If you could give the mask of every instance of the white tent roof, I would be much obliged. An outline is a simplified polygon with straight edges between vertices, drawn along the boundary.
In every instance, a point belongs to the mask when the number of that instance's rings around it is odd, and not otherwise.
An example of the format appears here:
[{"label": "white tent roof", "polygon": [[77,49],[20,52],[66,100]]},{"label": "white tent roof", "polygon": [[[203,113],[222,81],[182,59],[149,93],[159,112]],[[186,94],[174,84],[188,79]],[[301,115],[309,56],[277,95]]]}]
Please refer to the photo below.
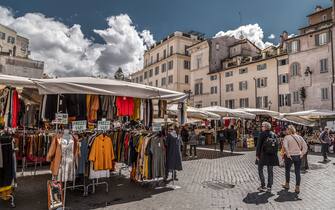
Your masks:
[{"label": "white tent roof", "polygon": [[17,86],[22,87],[20,86],[29,87],[35,87],[35,84],[29,79],[30,78],[7,75],[0,74],[0,84],[2,85]]},{"label": "white tent roof", "polygon": [[[187,116],[192,118],[205,119],[220,119],[220,115],[210,112],[202,110],[197,108],[191,107],[187,107]],[[172,104],[172,105],[168,107],[168,110],[171,114],[176,115],[178,112],[178,105],[176,104]]]},{"label": "white tent roof", "polygon": [[308,111],[304,111],[289,113],[287,113],[281,114],[285,117],[290,116],[294,116],[308,118],[312,119],[325,118],[335,118],[335,113],[334,111],[324,110],[306,110]]},{"label": "white tent roof", "polygon": [[171,99],[182,99],[186,97],[185,93],[178,92],[155,87],[143,85],[135,83],[108,79],[104,79],[89,77],[71,77],[51,79],[36,79],[14,76],[0,75],[0,84],[9,85],[15,85],[31,87],[33,86],[39,90],[39,94],[43,95],[46,94],[90,94],[105,95],[124,96],[142,98],[147,98],[154,99],[152,98]]},{"label": "white tent roof", "polygon": [[242,111],[250,113],[257,115],[267,115],[272,117],[276,117],[280,115],[280,113],[278,112],[273,111],[269,110],[262,109],[250,108],[242,108],[238,109],[234,109],[237,110]]},{"label": "white tent roof", "polygon": [[256,116],[253,114],[245,112],[244,111],[231,109],[219,106],[213,106],[209,107],[205,107],[200,109],[202,110],[212,112],[218,114],[223,117],[232,117],[248,119],[254,119]]},{"label": "white tent roof", "polygon": [[279,117],[274,117],[275,119],[283,121],[292,123],[305,126],[313,127],[317,125],[317,123],[313,120],[307,119],[302,117],[296,116],[289,116],[283,117],[282,115]]}]

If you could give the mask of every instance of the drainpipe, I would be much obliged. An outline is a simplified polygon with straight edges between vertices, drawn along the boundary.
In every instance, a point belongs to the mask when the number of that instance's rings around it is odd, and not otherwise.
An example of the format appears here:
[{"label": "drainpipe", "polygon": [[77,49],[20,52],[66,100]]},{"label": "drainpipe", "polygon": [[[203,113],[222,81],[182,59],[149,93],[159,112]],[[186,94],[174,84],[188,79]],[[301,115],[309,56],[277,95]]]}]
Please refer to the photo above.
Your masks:
[{"label": "drainpipe", "polygon": [[221,78],[221,72],[219,72],[219,94],[220,102],[220,106],[222,106],[222,95],[221,84],[222,86],[221,81],[222,83]]},{"label": "drainpipe", "polygon": [[280,106],[279,101],[279,84],[278,80],[279,74],[279,68],[278,59],[276,56],[276,61],[277,67],[276,68],[277,76],[276,74],[277,78],[276,80],[277,82],[277,109],[278,107],[277,111],[279,112],[280,107],[279,104]]},{"label": "drainpipe", "polygon": [[255,82],[255,108],[257,108],[257,80],[255,77],[253,78]]},{"label": "drainpipe", "polygon": [[331,103],[332,111],[334,111],[334,87],[333,89],[335,79],[334,74],[334,49],[333,36],[332,29],[329,29],[331,44],[331,54],[332,58],[331,56],[332,64],[332,75],[331,92]]}]

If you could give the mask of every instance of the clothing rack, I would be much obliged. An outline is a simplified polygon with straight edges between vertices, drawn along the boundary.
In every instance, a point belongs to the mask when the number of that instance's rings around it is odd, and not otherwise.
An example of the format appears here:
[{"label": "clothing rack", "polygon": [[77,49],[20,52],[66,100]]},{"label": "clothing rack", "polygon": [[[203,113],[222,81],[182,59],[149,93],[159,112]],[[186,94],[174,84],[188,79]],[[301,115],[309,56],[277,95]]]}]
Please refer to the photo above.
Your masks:
[{"label": "clothing rack", "polygon": [[[14,208],[15,206],[15,198],[13,193],[15,188],[17,187],[16,181],[15,178],[17,176],[13,174],[12,181],[11,179],[11,184],[7,186],[1,186],[0,189],[0,199],[6,200],[10,199],[10,207]],[[1,143],[0,141],[0,147],[7,146],[7,147],[10,146],[12,147],[12,153],[9,153],[11,159],[12,158],[13,158],[12,161],[11,169],[8,170],[14,170],[14,172],[16,175],[16,168],[14,167],[16,163],[14,163],[14,159],[15,160],[13,156],[14,151],[13,144],[13,139],[11,139],[11,142],[5,143]],[[1,136],[6,135],[10,138],[9,139],[11,138],[11,134],[7,131],[10,131],[8,130],[4,132],[1,132]],[[1,149],[3,149],[2,147]]]}]

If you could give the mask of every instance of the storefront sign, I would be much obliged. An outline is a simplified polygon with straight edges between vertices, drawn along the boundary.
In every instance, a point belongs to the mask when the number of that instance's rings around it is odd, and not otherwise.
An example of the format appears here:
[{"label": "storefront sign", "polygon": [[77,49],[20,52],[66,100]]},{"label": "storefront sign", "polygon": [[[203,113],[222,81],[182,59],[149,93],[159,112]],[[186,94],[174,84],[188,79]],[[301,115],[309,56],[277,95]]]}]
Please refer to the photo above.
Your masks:
[{"label": "storefront sign", "polygon": [[158,132],[162,131],[162,128],[161,123],[153,123],[152,126],[152,131],[154,132]]},{"label": "storefront sign", "polygon": [[61,124],[65,125],[68,124],[68,114],[64,113],[56,113],[55,116],[55,121],[53,121],[57,124]]},{"label": "storefront sign", "polygon": [[86,120],[82,120],[84,121],[73,121],[72,124],[72,130],[75,131],[82,131],[86,130],[87,126],[86,127],[87,123]]},{"label": "storefront sign", "polygon": [[104,130],[102,131],[110,130],[111,126],[111,122],[109,121],[108,121],[102,120],[104,121],[98,121],[98,130]]}]

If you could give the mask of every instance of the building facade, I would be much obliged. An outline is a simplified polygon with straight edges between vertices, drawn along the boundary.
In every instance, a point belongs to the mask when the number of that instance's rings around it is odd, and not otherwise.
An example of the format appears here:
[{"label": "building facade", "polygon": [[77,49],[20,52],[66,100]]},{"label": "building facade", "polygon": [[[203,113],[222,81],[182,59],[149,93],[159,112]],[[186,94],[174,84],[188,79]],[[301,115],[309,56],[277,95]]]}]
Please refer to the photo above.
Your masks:
[{"label": "building facade", "polygon": [[0,24],[0,73],[5,74],[19,76],[35,78],[41,78],[43,74],[44,67],[44,63],[40,61],[36,61],[28,58],[30,54],[29,47],[29,41],[28,39],[17,34],[17,32],[5,26]]},{"label": "building facade", "polygon": [[191,56],[191,74],[192,104],[197,107],[202,107],[218,105],[230,108],[241,108],[246,107],[267,109],[282,112],[290,112],[314,109],[321,109],[334,110],[334,46],[333,41],[335,40],[333,20],[333,7],[325,8],[317,6],[315,11],[307,16],[309,25],[299,29],[299,35],[289,37],[285,30],[281,36],[280,44],[261,50],[248,40],[223,37],[208,39],[189,48]]},{"label": "building facade", "polygon": [[141,70],[132,74],[130,77],[132,82],[134,82],[152,86],[159,87],[182,92],[190,91],[190,56],[188,53],[187,48],[202,40],[201,36],[198,36],[190,33],[174,32],[174,33],[152,46],[150,49],[145,52],[144,57],[144,68]]},{"label": "building facade", "polygon": [[309,24],[308,26],[299,29],[299,35],[289,38],[284,34],[285,47],[289,55],[290,67],[290,76],[289,89],[292,95],[292,102],[291,111],[296,111],[314,109],[322,109],[333,110],[334,108],[333,86],[334,82],[334,49],[333,45],[334,37],[332,36],[334,27],[333,25],[332,12],[332,7],[324,8],[317,6],[314,12],[307,16]]}]

